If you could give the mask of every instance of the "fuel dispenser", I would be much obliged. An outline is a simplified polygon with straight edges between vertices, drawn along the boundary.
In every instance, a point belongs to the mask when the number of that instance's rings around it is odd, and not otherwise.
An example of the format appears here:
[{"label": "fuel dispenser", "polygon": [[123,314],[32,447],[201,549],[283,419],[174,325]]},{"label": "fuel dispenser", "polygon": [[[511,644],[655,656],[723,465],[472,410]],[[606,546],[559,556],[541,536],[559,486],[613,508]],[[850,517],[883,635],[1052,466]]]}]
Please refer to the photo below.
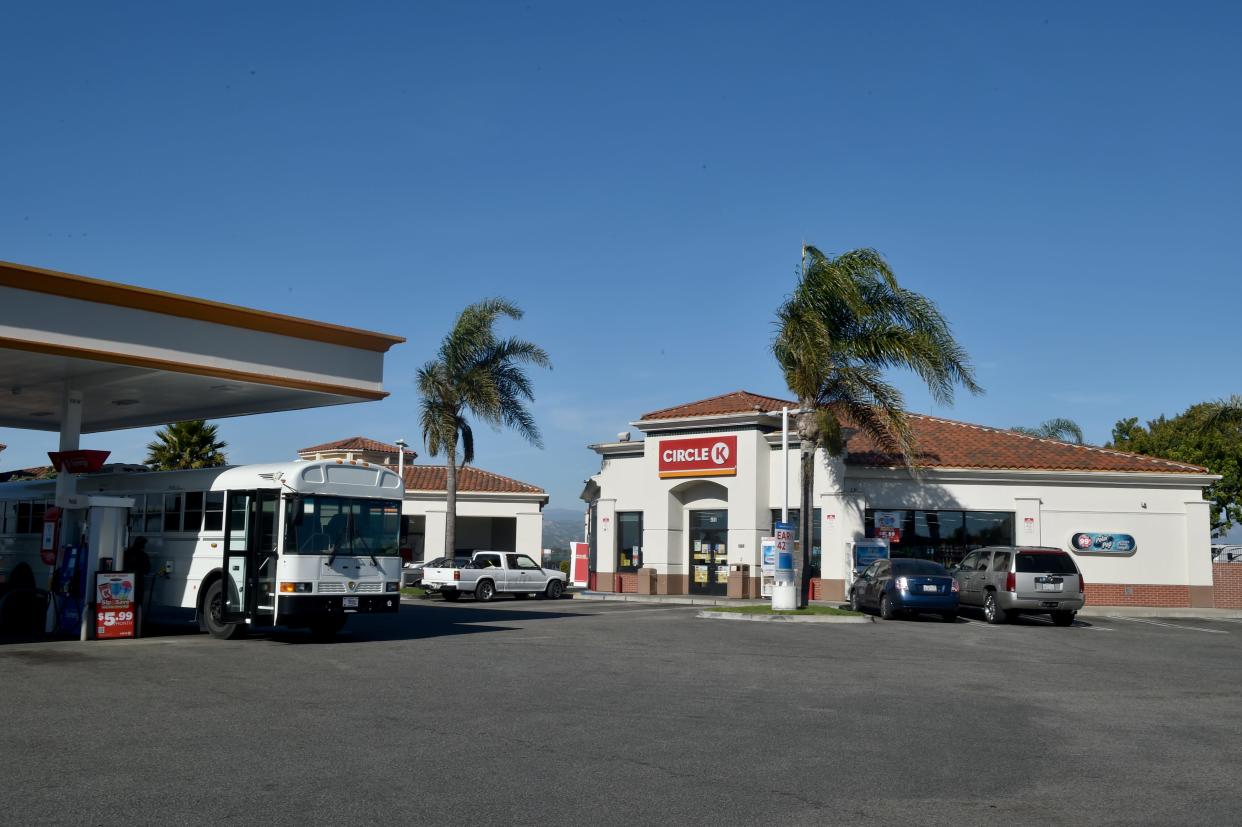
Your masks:
[{"label": "fuel dispenser", "polygon": [[[128,606],[124,604],[125,591],[117,586],[127,578],[132,585],[133,576],[111,570],[126,563],[122,558],[126,542],[128,513],[134,502],[128,498],[90,496],[87,501],[84,537],[62,546],[53,560],[56,564],[53,570],[48,611],[48,630],[65,634],[77,634],[82,641],[91,637],[134,636],[132,630],[135,608],[130,594]],[[117,611],[128,634],[110,635],[111,626],[116,625]],[[77,523],[77,515],[65,510],[56,516]],[[49,532],[45,524],[45,541],[50,537],[57,543],[59,528]],[[101,589],[102,582],[108,585],[108,590]],[[113,613],[110,618],[105,615],[105,610]]]}]

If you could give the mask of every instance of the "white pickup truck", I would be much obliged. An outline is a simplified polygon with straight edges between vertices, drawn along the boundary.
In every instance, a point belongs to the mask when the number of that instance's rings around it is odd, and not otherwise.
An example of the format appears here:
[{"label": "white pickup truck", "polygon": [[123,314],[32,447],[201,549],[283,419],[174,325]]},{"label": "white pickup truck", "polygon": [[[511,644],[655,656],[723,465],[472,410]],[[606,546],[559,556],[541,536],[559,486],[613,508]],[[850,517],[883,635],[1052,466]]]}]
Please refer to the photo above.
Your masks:
[{"label": "white pickup truck", "polygon": [[429,591],[438,592],[448,601],[455,601],[464,593],[473,595],[476,600],[488,602],[501,592],[510,593],[521,599],[534,594],[557,600],[563,594],[567,578],[566,573],[541,567],[529,555],[507,552],[479,551],[474,553],[469,563],[460,566],[424,568],[422,586]]}]

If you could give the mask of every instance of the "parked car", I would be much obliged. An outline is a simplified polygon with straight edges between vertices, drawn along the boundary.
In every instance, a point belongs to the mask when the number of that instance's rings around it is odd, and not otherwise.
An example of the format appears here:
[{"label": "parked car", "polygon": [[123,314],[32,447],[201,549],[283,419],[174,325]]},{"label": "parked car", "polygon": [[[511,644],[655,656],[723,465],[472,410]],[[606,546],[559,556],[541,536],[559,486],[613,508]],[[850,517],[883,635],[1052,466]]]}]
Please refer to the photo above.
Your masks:
[{"label": "parked car", "polygon": [[849,600],[851,608],[858,611],[874,607],[886,621],[894,618],[899,614],[909,614],[917,612],[936,612],[945,620],[951,622],[956,620],[959,606],[958,585],[948,569],[933,561],[916,559],[894,558],[875,561],[856,578],[850,589]]},{"label": "parked car", "polygon": [[1231,563],[1235,562],[1242,563],[1242,545],[1214,545],[1212,548],[1212,560],[1216,563]]},{"label": "parked car", "polygon": [[464,565],[429,567],[424,568],[423,586],[430,591],[438,592],[448,601],[455,601],[463,594],[473,594],[476,600],[486,602],[491,600],[499,593],[511,593],[518,597],[526,597],[532,594],[542,595],[550,599],[557,599],[563,594],[568,576],[562,572],[541,567],[529,555],[507,552],[479,551]]},{"label": "parked car", "polygon": [[1048,613],[1056,625],[1067,626],[1072,624],[1076,613],[1085,603],[1084,580],[1071,555],[1061,549],[1026,547],[990,547],[970,551],[952,573],[959,586],[961,604],[981,607],[988,623],[999,624],[1020,613]]}]

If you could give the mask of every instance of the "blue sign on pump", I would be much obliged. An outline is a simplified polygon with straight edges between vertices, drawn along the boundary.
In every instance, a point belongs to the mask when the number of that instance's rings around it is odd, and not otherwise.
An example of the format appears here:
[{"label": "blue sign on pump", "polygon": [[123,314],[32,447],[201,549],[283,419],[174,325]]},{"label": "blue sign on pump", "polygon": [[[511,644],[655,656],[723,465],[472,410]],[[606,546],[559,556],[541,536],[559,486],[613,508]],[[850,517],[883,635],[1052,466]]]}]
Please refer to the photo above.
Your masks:
[{"label": "blue sign on pump", "polygon": [[881,538],[866,538],[857,540],[854,546],[854,566],[855,572],[860,572],[867,568],[870,564],[880,559],[886,559],[889,555],[888,542]]}]

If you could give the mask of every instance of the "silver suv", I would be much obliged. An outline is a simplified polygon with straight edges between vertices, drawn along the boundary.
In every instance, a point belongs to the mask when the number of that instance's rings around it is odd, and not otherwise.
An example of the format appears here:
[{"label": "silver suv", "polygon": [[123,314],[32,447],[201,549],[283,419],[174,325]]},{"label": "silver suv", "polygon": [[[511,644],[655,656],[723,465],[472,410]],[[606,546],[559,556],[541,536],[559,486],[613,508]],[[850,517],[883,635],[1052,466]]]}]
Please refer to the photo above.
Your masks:
[{"label": "silver suv", "polygon": [[1030,547],[989,547],[971,551],[951,572],[960,587],[960,605],[981,606],[987,622],[993,624],[1003,623],[1017,613],[1049,613],[1055,625],[1066,626],[1072,625],[1076,612],[1084,606],[1084,581],[1072,557],[1062,549]]}]

